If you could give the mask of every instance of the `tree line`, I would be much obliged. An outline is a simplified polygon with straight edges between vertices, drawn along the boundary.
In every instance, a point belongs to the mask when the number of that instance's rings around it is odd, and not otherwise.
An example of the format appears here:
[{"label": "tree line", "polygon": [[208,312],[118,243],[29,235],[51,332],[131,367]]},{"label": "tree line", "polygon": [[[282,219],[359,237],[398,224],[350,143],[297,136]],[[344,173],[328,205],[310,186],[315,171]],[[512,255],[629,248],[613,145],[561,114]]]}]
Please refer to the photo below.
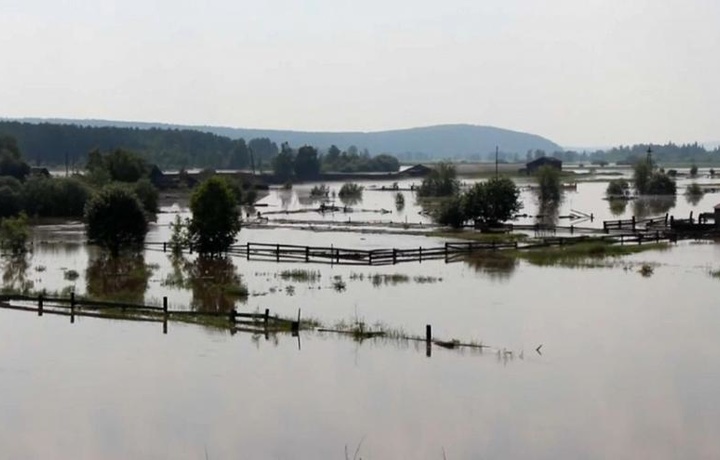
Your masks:
[{"label": "tree line", "polygon": [[[47,123],[40,124],[12,121],[0,121],[0,134],[14,138],[17,149],[22,150],[27,161],[34,165],[82,167],[88,152],[94,151],[105,152],[120,149],[136,153],[148,163],[158,165],[161,169],[195,167],[199,168],[273,170],[276,158],[281,151],[277,144],[268,138],[234,139],[210,133],[187,129],[96,127]],[[397,159],[389,155],[371,156],[367,150],[360,152],[356,146],[350,146],[345,152],[333,145],[327,152],[320,152],[314,147],[319,156],[320,170],[347,172],[397,171],[399,164]],[[292,149],[285,144],[291,153],[298,154],[300,149]]]}]

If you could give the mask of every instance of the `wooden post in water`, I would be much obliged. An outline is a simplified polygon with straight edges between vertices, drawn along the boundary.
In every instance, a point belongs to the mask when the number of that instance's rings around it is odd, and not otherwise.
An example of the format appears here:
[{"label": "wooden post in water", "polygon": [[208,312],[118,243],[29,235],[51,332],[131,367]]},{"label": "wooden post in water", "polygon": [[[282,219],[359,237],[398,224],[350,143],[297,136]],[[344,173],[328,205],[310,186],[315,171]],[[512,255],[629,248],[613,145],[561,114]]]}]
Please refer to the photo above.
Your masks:
[{"label": "wooden post in water", "polygon": [[445,261],[447,264],[448,256],[448,244],[447,241],[444,245],[444,255]]},{"label": "wooden post in water", "polygon": [[246,244],[246,260],[250,260],[250,244],[248,241]]},{"label": "wooden post in water", "polygon": [[396,264],[397,262],[397,251],[394,247],[392,252],[393,258],[393,264]]},{"label": "wooden post in water", "polygon": [[75,303],[75,294],[76,293],[72,292],[70,294],[70,307],[71,319],[71,323],[74,323],[75,317],[74,313]]},{"label": "wooden post in water", "polygon": [[575,234],[574,233],[574,225],[572,224],[571,223],[570,230],[571,235]]},{"label": "wooden post in water", "polygon": [[166,242],[163,242],[163,251],[165,254],[166,250]]},{"label": "wooden post in water", "polygon": [[309,262],[310,258],[310,248],[311,247],[307,246],[305,248],[305,262]]},{"label": "wooden post in water", "polygon": [[163,334],[167,334],[168,328],[168,300],[166,296],[164,296],[163,299]]},{"label": "wooden post in water", "polygon": [[632,216],[632,231],[635,232],[636,230],[636,220],[635,216]]},{"label": "wooden post in water", "polygon": [[420,247],[419,250],[419,262],[422,263],[422,247]]},{"label": "wooden post in water", "polygon": [[427,357],[431,357],[432,345],[432,330],[431,325],[426,325],[426,355]]},{"label": "wooden post in water", "polygon": [[43,314],[43,296],[41,293],[38,297],[38,316],[42,316]]},{"label": "wooden post in water", "polygon": [[280,246],[278,243],[276,246],[276,262],[279,262],[280,260]]},{"label": "wooden post in water", "polygon": [[371,251],[368,251],[368,265],[372,266],[373,264],[373,250],[369,250]]},{"label": "wooden post in water", "polygon": [[267,330],[269,323],[269,309],[265,309],[264,318],[264,328]]}]

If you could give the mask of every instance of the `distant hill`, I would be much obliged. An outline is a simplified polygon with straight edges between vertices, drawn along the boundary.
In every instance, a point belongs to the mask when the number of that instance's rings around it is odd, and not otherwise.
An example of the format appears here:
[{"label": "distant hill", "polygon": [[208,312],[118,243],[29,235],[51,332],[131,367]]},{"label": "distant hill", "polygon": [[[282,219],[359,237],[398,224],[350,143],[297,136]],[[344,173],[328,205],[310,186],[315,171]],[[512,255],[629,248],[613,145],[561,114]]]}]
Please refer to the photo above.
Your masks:
[{"label": "distant hill", "polygon": [[559,145],[541,136],[493,127],[462,124],[444,125],[374,132],[312,132],[277,130],[253,129],[207,126],[191,126],[137,122],[124,122],[100,120],[46,119],[20,119],[19,121],[31,123],[44,123],[73,124],[82,126],[135,128],[144,129],[169,129],[196,130],[236,139],[268,138],[279,145],[286,141],[292,146],[312,145],[324,151],[333,144],[344,150],[353,145],[360,150],[366,149],[372,154],[388,153],[407,159],[462,158],[484,159],[499,146],[500,152],[524,154],[529,150],[543,150],[549,153],[563,150]]}]

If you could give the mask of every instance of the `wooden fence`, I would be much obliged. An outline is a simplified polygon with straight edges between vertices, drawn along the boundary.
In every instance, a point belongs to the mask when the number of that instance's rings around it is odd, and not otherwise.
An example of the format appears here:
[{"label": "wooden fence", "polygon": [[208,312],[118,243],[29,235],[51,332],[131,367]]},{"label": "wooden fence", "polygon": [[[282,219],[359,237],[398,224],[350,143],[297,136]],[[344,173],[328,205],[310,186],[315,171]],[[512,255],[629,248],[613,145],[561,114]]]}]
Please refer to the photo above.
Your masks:
[{"label": "wooden fence", "polygon": [[[431,260],[445,260],[445,262],[453,262],[461,259],[466,254],[483,251],[509,250],[524,250],[548,247],[559,247],[592,241],[599,241],[622,244],[642,244],[646,242],[677,241],[677,234],[663,230],[641,232],[608,234],[600,236],[583,235],[570,237],[543,237],[528,243],[491,241],[487,242],[447,242],[443,246],[400,249],[396,248],[371,250],[330,246],[307,246],[276,243],[259,243],[249,242],[243,245],[235,245],[228,250],[228,254],[243,257],[249,260],[263,261],[334,264],[370,266],[392,265],[407,262],[421,262]],[[162,251],[167,251],[171,246],[167,243],[147,243],[150,247],[162,245]]]},{"label": "wooden fence", "polygon": [[[71,323],[75,323],[75,317],[84,317],[142,322],[162,323],[163,333],[168,334],[168,320],[184,321],[184,318],[193,317],[197,318],[214,317],[227,320],[226,326],[233,332],[246,332],[254,334],[263,334],[269,339],[269,334],[289,333],[298,339],[302,324],[299,309],[297,320],[271,315],[269,309],[265,309],[264,313],[241,313],[234,310],[227,312],[205,312],[182,310],[169,310],[166,296],[163,300],[163,305],[159,306],[94,300],[78,298],[72,292],[69,297],[33,296],[17,294],[0,294],[0,309],[6,309],[36,313],[41,317],[47,314],[52,315],[69,316]],[[457,340],[442,340],[433,336],[431,325],[426,325],[425,336],[414,336],[403,334],[392,334],[389,339],[424,342],[426,346],[426,356],[431,357],[433,345],[447,349],[474,348],[480,350],[493,348],[480,342],[464,343]],[[362,327],[356,327],[348,329],[330,329],[318,327],[311,322],[304,330],[314,330],[325,333],[334,333],[349,336],[358,341],[387,337],[387,332],[380,330],[376,331]],[[513,353],[504,349],[502,353],[506,356]],[[541,344],[536,350],[540,355]]]},{"label": "wooden fence", "polygon": [[645,218],[638,219],[634,215],[631,219],[617,220],[613,220],[603,221],[603,232],[608,233],[612,230],[630,230],[634,232],[640,227],[641,229],[646,230],[653,228],[661,227],[665,228],[668,227],[669,217],[667,213],[665,216]]}]

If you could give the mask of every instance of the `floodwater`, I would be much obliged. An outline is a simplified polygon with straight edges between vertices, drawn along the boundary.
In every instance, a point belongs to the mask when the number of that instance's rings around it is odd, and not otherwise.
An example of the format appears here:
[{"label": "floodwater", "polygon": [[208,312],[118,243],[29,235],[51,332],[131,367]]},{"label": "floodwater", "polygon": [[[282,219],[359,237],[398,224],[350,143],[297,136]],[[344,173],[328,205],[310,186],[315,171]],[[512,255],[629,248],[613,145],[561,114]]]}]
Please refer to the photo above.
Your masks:
[{"label": "floodwater", "polygon": [[[329,325],[340,320],[382,324],[421,336],[429,323],[436,338],[480,341],[490,347],[481,353],[434,348],[429,359],[423,343],[369,340],[359,344],[348,338],[302,331],[299,339],[284,335],[267,338],[171,322],[166,336],[160,325],[80,318],[73,324],[66,318],[0,309],[0,427],[0,458],[146,459],[260,458],[295,459],[346,458],[381,459],[387,458],[450,459],[500,458],[529,459],[585,458],[590,459],[720,459],[720,399],[716,384],[720,379],[720,312],[716,300],[720,281],[710,273],[720,269],[720,244],[686,241],[662,251],[643,252],[594,268],[537,267],[523,261],[504,263],[426,261],[379,267],[263,262],[235,258],[221,268],[228,279],[241,280],[251,293],[246,301],[207,302],[207,288],[169,283],[176,269],[162,250],[147,250],[141,258],[126,261],[123,270],[134,275],[111,281],[99,276],[111,269],[101,254],[84,246],[81,225],[36,227],[34,252],[23,261],[3,262],[3,284],[77,293],[105,291],[150,303],[168,295],[173,309],[238,308],[241,312],[268,309],[280,315],[314,317]],[[238,240],[350,247],[431,247],[443,241],[428,236],[306,231],[288,228],[245,228]],[[570,208],[607,217],[608,203],[601,199],[606,183],[580,183],[576,194],[567,194],[559,214]],[[395,206],[392,192],[366,190],[361,206],[370,209]],[[670,214],[707,211],[717,196],[709,195],[693,206],[680,194]],[[151,231],[149,241],[166,241],[174,214],[165,213]],[[292,281],[279,275],[283,270],[313,271],[309,281]],[[423,219],[407,191],[406,215]],[[324,220],[333,218],[310,212],[291,218]],[[643,263],[654,267],[649,278],[638,273]],[[265,200],[272,206],[282,191],[272,192]],[[190,269],[211,271],[189,259]],[[398,214],[371,214],[376,217],[398,219]],[[339,292],[334,285],[339,278],[346,286]]]}]

